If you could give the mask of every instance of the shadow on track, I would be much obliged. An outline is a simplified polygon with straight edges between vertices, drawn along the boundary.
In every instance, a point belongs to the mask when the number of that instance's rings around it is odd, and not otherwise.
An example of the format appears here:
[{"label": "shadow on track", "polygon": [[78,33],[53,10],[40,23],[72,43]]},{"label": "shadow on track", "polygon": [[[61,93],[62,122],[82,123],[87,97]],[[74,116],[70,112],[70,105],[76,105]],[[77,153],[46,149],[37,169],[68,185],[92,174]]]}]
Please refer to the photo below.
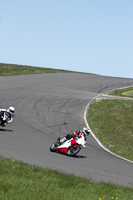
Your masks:
[{"label": "shadow on track", "polygon": [[84,159],[88,157],[86,156],[78,155],[74,155],[76,156],[73,156],[73,158],[80,158]]},{"label": "shadow on track", "polygon": [[53,152],[51,153],[56,153],[61,155],[66,156],[70,158],[80,158],[84,159],[88,157],[87,156],[77,155],[72,156],[68,156],[67,154],[60,152]]},{"label": "shadow on track", "polygon": [[0,128],[0,131],[11,132],[14,130]]}]

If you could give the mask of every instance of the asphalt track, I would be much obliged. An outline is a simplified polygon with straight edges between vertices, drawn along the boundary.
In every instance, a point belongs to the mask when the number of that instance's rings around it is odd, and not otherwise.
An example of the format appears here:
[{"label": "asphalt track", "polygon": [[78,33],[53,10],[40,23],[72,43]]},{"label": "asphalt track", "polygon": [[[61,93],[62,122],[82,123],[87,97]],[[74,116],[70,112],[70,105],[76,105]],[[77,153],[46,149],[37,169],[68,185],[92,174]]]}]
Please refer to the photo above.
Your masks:
[{"label": "asphalt track", "polygon": [[133,187],[133,164],[114,156],[103,149],[95,140],[92,135],[89,136],[87,146],[86,148],[80,151],[76,157],[70,157],[57,153],[53,153],[49,151],[50,145],[55,141],[58,136],[63,136],[68,133],[72,133],[73,131],[81,129],[86,125],[84,119],[84,111],[89,101],[96,96],[100,94],[114,89],[133,85],[133,79],[128,79],[95,75],[83,74],[56,73],[58,74],[48,74],[28,75],[4,77],[0,77],[0,108],[6,108],[11,105],[15,106],[16,110],[14,120],[12,124],[8,125],[4,128],[0,127],[0,155],[4,156],[4,157],[47,168],[54,169],[66,173],[73,174],[90,179],[97,182],[103,181],[125,186],[129,186]]}]

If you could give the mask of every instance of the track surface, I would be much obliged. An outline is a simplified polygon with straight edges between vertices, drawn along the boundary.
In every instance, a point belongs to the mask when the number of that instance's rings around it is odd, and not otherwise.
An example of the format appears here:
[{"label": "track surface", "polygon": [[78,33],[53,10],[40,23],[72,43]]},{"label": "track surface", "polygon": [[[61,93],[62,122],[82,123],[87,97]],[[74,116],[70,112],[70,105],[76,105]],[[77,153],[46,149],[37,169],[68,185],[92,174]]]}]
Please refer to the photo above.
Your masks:
[{"label": "track surface", "polygon": [[47,168],[56,169],[62,172],[67,173],[74,174],[78,176],[85,177],[94,181],[100,181],[109,182],[120,185],[129,186],[133,187],[133,164],[125,161],[114,156],[102,149],[91,135],[89,137],[87,147],[79,152],[77,156],[73,158],[61,154],[49,152],[50,145],[55,141],[58,136],[63,136],[68,133],[72,133],[73,131],[81,129],[85,126],[84,117],[84,111],[89,101],[94,97],[101,93],[118,88],[129,86],[133,85],[133,79],[116,78],[84,74],[61,74],[45,74],[20,76],[4,77],[0,77],[0,108],[6,108],[11,105],[15,106],[16,110],[13,123],[5,127],[0,129],[0,155],[17,160]]}]

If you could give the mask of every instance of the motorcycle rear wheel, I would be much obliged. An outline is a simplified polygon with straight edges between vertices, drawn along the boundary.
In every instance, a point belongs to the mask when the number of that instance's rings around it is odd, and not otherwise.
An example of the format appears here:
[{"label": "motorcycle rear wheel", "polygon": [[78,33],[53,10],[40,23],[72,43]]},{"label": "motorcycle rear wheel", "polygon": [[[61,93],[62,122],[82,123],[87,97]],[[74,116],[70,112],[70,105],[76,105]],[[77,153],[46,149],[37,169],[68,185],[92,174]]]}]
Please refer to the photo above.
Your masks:
[{"label": "motorcycle rear wheel", "polygon": [[1,118],[0,121],[0,126],[2,126],[3,122]]},{"label": "motorcycle rear wheel", "polygon": [[77,154],[81,149],[79,146],[73,146],[69,147],[69,148],[67,152],[68,157],[69,156],[73,156]]}]

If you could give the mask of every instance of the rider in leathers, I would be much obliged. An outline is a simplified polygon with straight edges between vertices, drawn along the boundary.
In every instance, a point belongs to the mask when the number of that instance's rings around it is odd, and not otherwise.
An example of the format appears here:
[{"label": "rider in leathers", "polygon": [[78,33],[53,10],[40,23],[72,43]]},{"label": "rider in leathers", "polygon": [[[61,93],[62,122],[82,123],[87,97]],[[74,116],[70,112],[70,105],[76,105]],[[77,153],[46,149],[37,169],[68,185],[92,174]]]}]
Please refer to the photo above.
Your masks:
[{"label": "rider in leathers", "polygon": [[83,134],[86,136],[88,136],[90,132],[90,130],[89,129],[84,127],[82,131],[78,130],[80,131],[76,131],[71,134],[68,134],[63,137],[65,138],[60,139],[60,143],[61,145],[64,141],[69,140],[72,138],[80,138],[82,135]]},{"label": "rider in leathers", "polygon": [[[1,123],[2,126],[5,127],[7,123],[11,123],[13,120],[15,109],[15,108],[11,106],[12,107],[10,107],[7,109],[0,109],[0,113],[3,117]],[[8,120],[5,119],[5,113],[8,117]]]}]

